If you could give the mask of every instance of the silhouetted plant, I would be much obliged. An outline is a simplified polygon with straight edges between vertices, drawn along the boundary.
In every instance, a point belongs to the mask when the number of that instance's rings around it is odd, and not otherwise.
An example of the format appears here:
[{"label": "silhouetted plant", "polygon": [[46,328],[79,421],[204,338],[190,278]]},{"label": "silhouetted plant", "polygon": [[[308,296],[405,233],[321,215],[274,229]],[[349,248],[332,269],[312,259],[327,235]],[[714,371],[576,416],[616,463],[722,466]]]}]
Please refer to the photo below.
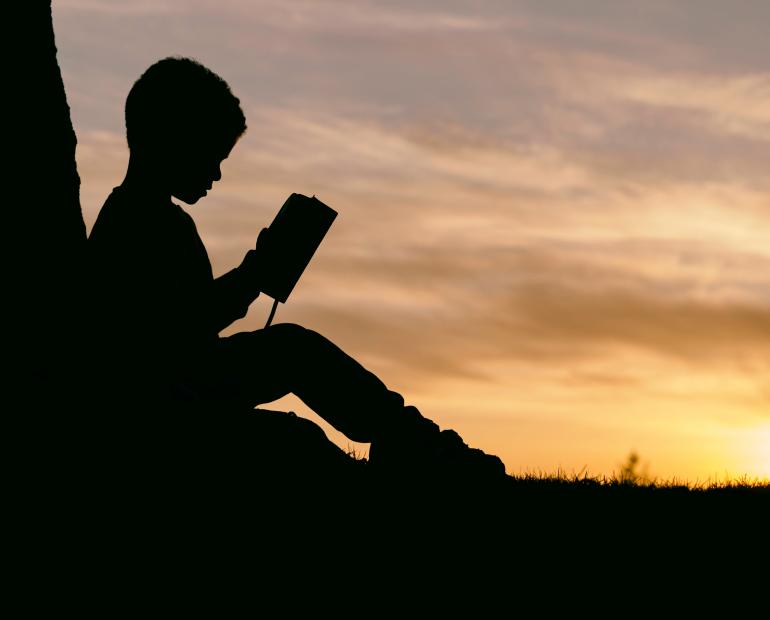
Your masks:
[{"label": "silhouetted plant", "polygon": [[621,465],[617,477],[618,481],[622,484],[645,486],[652,483],[649,476],[647,465],[641,466],[639,454],[633,449],[629,454],[625,463]]}]

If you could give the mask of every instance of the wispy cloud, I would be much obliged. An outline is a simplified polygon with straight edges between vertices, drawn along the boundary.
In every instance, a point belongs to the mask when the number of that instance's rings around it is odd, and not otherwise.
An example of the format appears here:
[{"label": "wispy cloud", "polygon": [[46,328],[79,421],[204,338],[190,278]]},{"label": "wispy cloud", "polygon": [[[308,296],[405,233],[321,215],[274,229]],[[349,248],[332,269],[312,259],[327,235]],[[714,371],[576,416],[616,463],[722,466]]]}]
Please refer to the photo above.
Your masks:
[{"label": "wispy cloud", "polygon": [[84,14],[92,13],[97,16],[132,16],[149,17],[171,13],[180,8],[178,3],[168,0],[65,0],[55,2],[55,8],[57,12],[70,12]]}]

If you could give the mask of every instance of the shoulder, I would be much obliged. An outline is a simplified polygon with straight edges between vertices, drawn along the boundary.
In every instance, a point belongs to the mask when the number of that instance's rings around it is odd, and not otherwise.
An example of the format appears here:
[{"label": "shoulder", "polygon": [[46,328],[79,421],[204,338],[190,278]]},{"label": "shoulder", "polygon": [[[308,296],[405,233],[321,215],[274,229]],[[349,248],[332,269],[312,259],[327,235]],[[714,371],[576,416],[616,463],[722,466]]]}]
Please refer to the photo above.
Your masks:
[{"label": "shoulder", "polygon": [[163,211],[164,205],[147,204],[143,199],[118,187],[113,190],[106,200],[100,211],[89,235],[88,242],[91,254],[104,257],[128,253],[146,255],[157,253],[159,247],[163,247],[174,234],[174,225]]},{"label": "shoulder", "polygon": [[89,237],[90,240],[98,240],[106,236],[119,237],[129,234],[148,240],[173,233],[174,229],[192,225],[192,218],[171,201],[164,203],[148,199],[119,187],[113,189],[101,209]]},{"label": "shoulder", "polygon": [[130,202],[124,192],[115,187],[108,197],[100,210],[89,236],[89,240],[90,244],[99,243],[106,237],[113,236],[116,232],[124,229],[126,225],[131,223],[131,213]]}]

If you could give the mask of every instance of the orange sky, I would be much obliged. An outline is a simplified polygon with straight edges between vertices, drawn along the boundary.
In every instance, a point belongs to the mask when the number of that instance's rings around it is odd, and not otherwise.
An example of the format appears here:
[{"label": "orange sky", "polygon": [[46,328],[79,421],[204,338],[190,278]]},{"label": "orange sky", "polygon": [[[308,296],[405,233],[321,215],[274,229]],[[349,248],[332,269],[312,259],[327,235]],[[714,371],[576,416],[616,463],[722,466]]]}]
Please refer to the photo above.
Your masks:
[{"label": "orange sky", "polygon": [[[653,475],[700,480],[741,474],[770,477],[770,7],[766,2],[658,1],[549,1],[516,2],[164,1],[54,0],[54,21],[61,65],[76,128],[83,212],[89,230],[106,195],[122,178],[127,159],[122,122],[123,101],[133,81],[152,62],[171,53],[193,56],[223,76],[242,100],[250,128],[223,167],[223,179],[209,197],[190,208],[218,274],[236,264],[290,193],[315,194],[341,214],[276,321],[298,322],[329,337],[441,425],[455,428],[473,445],[501,455],[511,473],[564,469],[609,474],[635,449]],[[231,331],[260,328],[267,318],[270,300],[262,297]],[[314,417],[296,398],[287,396],[275,405]]]}]

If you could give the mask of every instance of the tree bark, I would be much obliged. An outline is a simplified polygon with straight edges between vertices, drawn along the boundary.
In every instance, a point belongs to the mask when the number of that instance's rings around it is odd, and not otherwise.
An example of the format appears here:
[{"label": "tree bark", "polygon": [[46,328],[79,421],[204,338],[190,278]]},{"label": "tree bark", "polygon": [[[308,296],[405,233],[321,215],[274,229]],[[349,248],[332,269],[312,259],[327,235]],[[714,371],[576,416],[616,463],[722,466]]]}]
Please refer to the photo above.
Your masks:
[{"label": "tree bark", "polygon": [[56,50],[50,1],[27,0],[12,4],[11,17],[7,23],[15,32],[13,55],[8,58],[9,71],[5,90],[6,108],[6,184],[1,190],[6,198],[4,223],[6,304],[6,367],[13,369],[10,378],[25,404],[41,404],[56,400],[62,384],[68,385],[78,366],[78,343],[82,327],[84,264],[86,233],[79,200],[80,181],[75,160],[76,137],[72,124]]}]

